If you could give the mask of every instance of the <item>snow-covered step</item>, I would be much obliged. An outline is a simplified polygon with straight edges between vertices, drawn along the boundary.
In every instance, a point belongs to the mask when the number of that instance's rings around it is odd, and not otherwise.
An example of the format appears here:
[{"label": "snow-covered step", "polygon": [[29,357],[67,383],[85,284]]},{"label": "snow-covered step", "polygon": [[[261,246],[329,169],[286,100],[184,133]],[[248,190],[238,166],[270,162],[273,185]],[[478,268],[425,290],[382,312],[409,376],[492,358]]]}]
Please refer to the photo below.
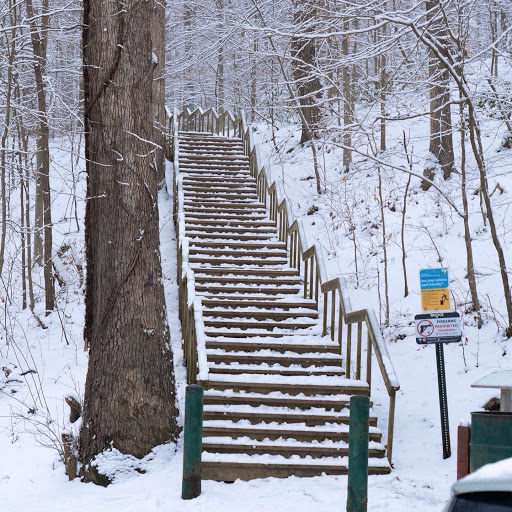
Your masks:
[{"label": "snow-covered step", "polygon": [[[226,420],[234,423],[241,422],[248,422],[253,425],[270,424],[287,424],[287,428],[292,424],[300,424],[308,427],[329,424],[342,424],[349,425],[350,413],[349,409],[345,409],[341,411],[324,411],[315,409],[307,410],[290,410],[261,406],[257,408],[236,405],[223,407],[208,405],[204,407],[204,416],[205,425],[209,425],[211,421]],[[376,427],[377,423],[377,419],[374,414],[369,417],[369,423],[372,427]]]},{"label": "snow-covered step", "polygon": [[238,176],[240,177],[226,176],[219,179],[218,174],[212,173],[211,174],[193,175],[187,174],[183,176],[183,183],[185,187],[189,184],[205,187],[214,186],[230,187],[249,186],[256,187],[256,179],[250,175]]},{"label": "snow-covered step", "polygon": [[266,212],[266,206],[262,203],[251,201],[230,202],[210,200],[202,200],[200,207],[193,199],[187,197],[184,202],[185,212],[190,211],[217,211],[221,213],[225,211],[235,212],[248,210]]},{"label": "snow-covered step", "polygon": [[265,363],[269,365],[278,365],[282,368],[286,368],[292,366],[301,366],[308,369],[319,366],[341,366],[343,360],[341,355],[328,353],[324,354],[316,352],[311,353],[297,353],[289,351],[282,353],[272,350],[260,350],[251,352],[241,351],[228,351],[221,349],[209,349],[207,352],[208,361],[216,364],[225,363],[223,364],[237,363],[241,365],[251,365],[259,363]]},{"label": "snow-covered step", "polygon": [[281,320],[267,319],[261,319],[242,316],[238,317],[229,318],[205,315],[204,319],[205,327],[205,331],[212,327],[227,329],[231,328],[244,330],[251,329],[267,330],[271,331],[277,328],[281,329],[294,330],[313,326],[317,324],[316,319],[306,318],[294,318]]},{"label": "snow-covered step", "polygon": [[[202,478],[206,480],[226,481],[247,480],[272,477],[277,478],[287,478],[291,476],[302,477],[311,477],[325,475],[346,475],[348,471],[348,457],[302,458],[298,456],[293,459],[277,455],[220,454],[216,453],[212,454],[207,452],[203,460],[201,470]],[[390,467],[386,459],[378,458],[369,458],[368,474],[373,475],[390,473]]]},{"label": "snow-covered step", "polygon": [[250,195],[232,194],[213,194],[189,193],[187,196],[186,203],[197,203],[197,202],[214,205],[225,205],[227,200],[231,204],[237,206],[241,205],[245,206],[249,204],[252,205],[258,203],[258,198]]},{"label": "snow-covered step", "polygon": [[236,218],[232,219],[226,218],[219,218],[213,219],[205,216],[196,218],[187,214],[186,219],[187,226],[193,225],[210,226],[219,226],[242,227],[271,227],[277,230],[275,223],[265,218],[257,219],[252,219]]},{"label": "snow-covered step", "polygon": [[271,251],[266,251],[262,249],[252,249],[250,243],[244,248],[235,249],[225,248],[197,248],[193,246],[189,250],[189,254],[198,254],[213,256],[226,256],[239,257],[268,258],[273,259],[271,258],[281,257],[286,260],[287,256],[286,251],[279,249],[275,249]]},{"label": "snow-covered step", "polygon": [[[201,270],[196,271],[195,279],[196,283],[200,283],[207,282],[213,284],[223,284],[230,283],[249,284],[257,286],[266,284],[269,285],[273,284],[276,285],[300,285],[302,281],[300,277],[296,276],[276,276],[257,275],[249,276],[241,274],[239,275],[230,275],[228,270],[227,275],[204,275]],[[247,255],[243,254],[241,256],[245,257]]]},{"label": "snow-covered step", "polygon": [[222,329],[206,329],[206,348],[215,348],[227,350],[242,350],[246,351],[265,350],[269,349],[281,352],[291,351],[299,353],[306,353],[315,351],[335,354],[339,353],[339,346],[323,342],[313,343],[308,332],[294,332],[273,330],[273,332],[252,330],[247,331]]},{"label": "snow-covered step", "polygon": [[[210,453],[228,453],[237,454],[241,453],[251,455],[278,455],[289,458],[304,457],[318,458],[325,457],[348,457],[348,443],[341,441],[337,442],[328,440],[318,443],[313,443],[282,439],[274,441],[267,440],[260,441],[249,438],[241,438],[233,439],[229,437],[207,437],[203,443],[203,451]],[[385,455],[385,449],[383,445],[372,440],[369,444],[369,456],[373,458],[383,458]],[[209,454],[204,458],[209,459]]]},{"label": "snow-covered step", "polygon": [[[232,266],[235,264],[239,266],[254,267],[254,266],[265,267],[280,267],[287,263],[283,258],[238,258],[202,256],[202,257],[193,255],[189,257],[189,262],[193,264]],[[263,288],[263,286],[254,286],[249,288],[255,292],[259,291],[262,293],[297,293],[301,290],[297,288],[291,288],[287,291],[284,287],[278,287],[278,288],[270,286]],[[243,285],[238,289],[227,286],[224,288],[214,290],[213,286],[211,291],[214,293],[235,292],[243,290]]]},{"label": "snow-covered step", "polygon": [[[278,269],[245,268],[246,267],[229,267],[215,268],[212,267],[208,268],[200,268],[195,271],[196,277],[203,276],[213,276],[209,279],[213,279],[217,276],[225,276],[223,277],[234,276],[246,277],[249,276],[270,278],[294,277],[298,277],[298,273],[296,269],[292,269],[287,267]],[[295,307],[305,307],[307,306],[300,306],[297,304],[308,304],[307,307],[316,308],[316,302],[309,300],[303,299],[295,302],[294,301]],[[244,250],[234,249],[232,254],[242,254]]]},{"label": "snow-covered step", "polygon": [[[191,233],[193,234],[198,233],[211,233],[215,235],[218,234],[227,234],[234,237],[243,234],[257,234],[270,235],[276,237],[277,233],[276,228],[272,226],[252,226],[247,227],[227,225],[223,226],[215,225],[217,226],[206,226],[198,223],[187,224],[185,232],[186,234]],[[283,255],[286,255],[285,251]]]},{"label": "snow-covered step", "polygon": [[[248,307],[262,309],[267,309],[288,310],[292,309],[311,310],[317,310],[316,302],[303,300],[301,301],[286,301],[286,297],[278,297],[258,296],[254,295],[250,296],[237,296],[214,294],[204,295],[203,301],[203,305],[210,307],[223,307],[227,308]],[[272,270],[266,270],[269,274]],[[207,269],[201,269],[202,272]]]},{"label": "snow-covered step", "polygon": [[187,194],[187,197],[197,197],[209,199],[221,198],[225,200],[231,200],[248,199],[257,202],[259,199],[257,194],[252,187],[243,189],[239,188],[235,189],[222,189],[218,188],[212,189],[201,188],[185,185],[184,189]]},{"label": "snow-covered step", "polygon": [[[309,426],[303,423],[290,424],[270,423],[262,423],[252,424],[247,420],[235,422],[227,420],[209,420],[203,422],[203,439],[210,437],[229,437],[234,438],[246,437],[257,440],[262,441],[266,439],[274,440],[281,439],[290,439],[305,442],[321,442],[327,440],[348,442],[349,425],[342,423],[333,423]],[[369,426],[369,435],[370,441],[380,443],[382,439],[382,433],[378,428]]]},{"label": "snow-covered step", "polygon": [[[236,308],[229,309],[221,308],[208,308],[203,310],[203,316],[208,317],[235,318],[241,318],[264,319],[264,320],[271,319],[275,322],[278,321],[285,321],[291,319],[296,319],[305,318],[317,320],[319,312],[311,310],[274,310],[241,308]],[[316,321],[311,324],[314,325]]]},{"label": "snow-covered step", "polygon": [[184,181],[183,188],[186,193],[190,193],[197,194],[195,193],[214,194],[245,194],[258,197],[253,183],[241,184],[233,184],[221,182],[213,182],[208,186],[203,181],[199,182]]},{"label": "snow-covered step", "polygon": [[228,363],[209,363],[209,373],[214,374],[218,373],[236,375],[275,375],[298,376],[323,375],[331,376],[344,375],[344,370],[339,366],[311,366],[307,367],[291,364],[287,366],[283,366],[276,364],[270,365],[263,361],[259,361],[258,364],[250,364]]},{"label": "snow-covered step", "polygon": [[209,383],[210,389],[240,391],[262,393],[268,393],[278,389],[283,392],[293,395],[303,394],[307,396],[323,395],[352,394],[350,395],[358,394],[367,396],[369,392],[368,386],[360,381],[347,380],[343,377],[323,376],[314,375],[306,376],[264,375],[242,375],[220,374],[211,374]]},{"label": "snow-covered step", "polygon": [[[204,202],[200,204],[191,202],[185,202],[184,213],[186,218],[194,218],[198,215],[202,215],[208,218],[224,217],[225,212],[228,211],[232,214],[232,218],[244,219],[249,220],[259,218],[265,218],[265,214],[266,212],[264,206],[257,206],[241,203],[233,204],[229,207],[225,208],[222,206],[224,203],[213,204]],[[259,213],[259,217],[254,215]]]},{"label": "snow-covered step", "polygon": [[224,164],[219,163],[217,164],[193,163],[180,163],[180,170],[185,173],[198,172],[208,171],[209,172],[218,172],[222,174],[232,174],[236,175],[241,174],[245,174],[249,175],[249,171],[243,163],[239,165],[226,163]]},{"label": "snow-covered step", "polygon": [[350,406],[350,395],[316,395],[312,397],[292,395],[278,391],[263,394],[254,392],[236,392],[232,390],[221,391],[210,389],[205,391],[204,400],[205,405],[247,405],[253,407],[265,406],[309,410],[313,408],[320,408],[327,411],[340,411]]},{"label": "snow-covered step", "polygon": [[209,153],[202,155],[196,155],[189,153],[183,152],[180,156],[180,164],[184,161],[192,161],[194,162],[199,160],[201,161],[216,162],[221,161],[241,163],[245,165],[249,165],[249,157],[245,155],[241,154],[231,155],[227,155],[213,154]]}]

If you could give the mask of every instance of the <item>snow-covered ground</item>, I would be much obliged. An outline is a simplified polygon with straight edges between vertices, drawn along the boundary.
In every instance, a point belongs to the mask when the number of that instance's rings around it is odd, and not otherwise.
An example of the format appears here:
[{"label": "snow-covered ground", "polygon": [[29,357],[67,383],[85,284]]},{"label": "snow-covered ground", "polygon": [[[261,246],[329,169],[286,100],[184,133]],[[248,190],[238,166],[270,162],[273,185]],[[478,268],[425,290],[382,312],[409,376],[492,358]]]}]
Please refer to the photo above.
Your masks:
[{"label": "snow-covered ground", "polygon": [[[393,473],[387,476],[369,477],[369,511],[440,511],[449,497],[450,486],[456,479],[456,425],[469,422],[471,411],[479,409],[496,391],[471,389],[471,384],[492,371],[512,368],[509,342],[501,334],[505,309],[494,249],[480,212],[478,197],[470,194],[471,219],[479,291],[484,307],[485,326],[479,331],[471,314],[463,314],[468,301],[462,222],[437,192],[422,193],[418,180],[413,179],[407,201],[406,235],[409,297],[403,299],[400,235],[401,216],[406,174],[382,170],[388,242],[390,301],[390,327],[385,330],[388,347],[401,387],[397,399]],[[41,329],[34,318],[17,303],[8,306],[8,314],[0,313],[7,321],[6,338],[0,340],[0,508],[2,512],[37,510],[44,512],[89,508],[98,512],[176,510],[204,512],[238,509],[242,503],[245,510],[342,511],[346,500],[347,477],[269,479],[229,484],[204,481],[202,496],[188,503],[181,500],[182,445],[160,447],[138,464],[145,474],[130,470],[134,463],[127,457],[117,462],[121,470],[115,482],[106,489],[67,479],[57,452],[52,446],[63,430],[74,428],[67,423],[68,409],[63,397],[83,394],[87,364],[82,338],[83,316],[83,292],[77,267],[69,257],[64,262],[71,282],[59,295],[59,311],[42,320],[49,328]],[[265,164],[270,164],[273,179],[282,178],[294,212],[304,218],[309,242],[318,241],[324,245],[330,277],[342,273],[348,281],[354,306],[372,306],[383,319],[379,303],[378,280],[383,303],[383,277],[380,212],[375,167],[360,159],[351,175],[341,175],[341,150],[323,151],[321,165],[329,193],[316,196],[309,149],[298,147],[298,127],[285,126],[276,134],[281,151],[276,155],[267,130],[258,132]],[[434,347],[416,345],[413,335],[413,317],[421,310],[418,273],[421,267],[449,266],[453,305],[464,317],[464,343],[445,346],[453,457],[444,461],[442,456],[437,380]],[[170,198],[164,190],[160,192],[162,256],[167,302],[181,406],[184,394],[185,373],[177,313],[176,242]],[[83,251],[83,230],[77,233],[72,214],[67,155],[62,149],[53,161],[54,215],[57,247],[65,243],[74,245],[76,260]],[[507,212],[512,181],[503,170],[511,158],[503,154],[490,179],[492,190],[498,181],[505,191],[492,196],[509,265],[512,255],[507,239],[512,220]],[[376,376],[373,386],[373,398],[381,429],[385,432],[388,400],[382,381]],[[411,136],[411,124],[406,128],[419,170],[428,149],[423,138]],[[458,203],[459,176],[440,185]],[[357,278],[349,227],[355,222],[359,263]],[[400,131],[390,133],[390,152],[400,154]],[[83,220],[84,174],[80,179],[78,217]],[[500,138],[490,134],[485,141],[493,158]],[[414,133],[427,133],[427,127],[416,122]],[[477,187],[475,172],[471,171],[470,190]],[[319,208],[312,216],[306,214],[313,205]]]}]

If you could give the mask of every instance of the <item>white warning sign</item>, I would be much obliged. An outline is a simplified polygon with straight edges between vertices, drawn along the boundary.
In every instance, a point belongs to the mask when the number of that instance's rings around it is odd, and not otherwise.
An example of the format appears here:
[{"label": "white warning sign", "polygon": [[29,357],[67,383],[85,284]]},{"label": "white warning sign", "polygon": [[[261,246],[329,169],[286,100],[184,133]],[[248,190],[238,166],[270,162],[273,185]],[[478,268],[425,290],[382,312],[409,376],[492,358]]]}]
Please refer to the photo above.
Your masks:
[{"label": "white warning sign", "polygon": [[460,342],[462,337],[461,321],[459,313],[451,312],[449,313],[441,313],[421,314],[415,316],[415,326],[416,342],[419,344],[445,343],[453,343]]}]

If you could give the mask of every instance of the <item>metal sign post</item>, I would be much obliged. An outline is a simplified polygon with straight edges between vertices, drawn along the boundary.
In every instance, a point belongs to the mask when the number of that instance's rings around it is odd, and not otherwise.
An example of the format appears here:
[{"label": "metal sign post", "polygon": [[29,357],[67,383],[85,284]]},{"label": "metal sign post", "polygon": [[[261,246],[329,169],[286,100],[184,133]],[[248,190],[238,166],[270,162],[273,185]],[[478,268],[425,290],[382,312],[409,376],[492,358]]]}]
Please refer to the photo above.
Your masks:
[{"label": "metal sign post", "polygon": [[444,352],[443,343],[436,343],[436,355],[438,378],[439,397],[441,422],[443,453],[443,459],[448,459],[451,455],[451,449],[449,427],[448,407],[445,369]]},{"label": "metal sign post", "polygon": [[419,344],[436,344],[436,355],[441,423],[442,440],[443,450],[443,458],[446,459],[451,456],[451,449],[449,427],[448,407],[444,353],[443,345],[446,343],[457,343],[461,341],[462,337],[461,323],[460,314],[453,312],[447,313],[436,313],[416,315],[415,319],[416,333],[416,342]]}]

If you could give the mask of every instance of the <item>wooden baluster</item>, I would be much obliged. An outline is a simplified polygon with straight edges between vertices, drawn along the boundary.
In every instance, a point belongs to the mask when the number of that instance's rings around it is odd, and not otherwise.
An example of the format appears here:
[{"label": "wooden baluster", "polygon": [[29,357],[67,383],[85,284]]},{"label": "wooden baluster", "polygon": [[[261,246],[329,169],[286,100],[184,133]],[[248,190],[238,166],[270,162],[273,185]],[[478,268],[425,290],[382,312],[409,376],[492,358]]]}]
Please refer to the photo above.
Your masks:
[{"label": "wooden baluster", "polygon": [[294,248],[293,239],[294,235],[292,232],[291,236],[290,247],[290,252],[289,263],[290,267],[293,267],[294,255]]},{"label": "wooden baluster", "polygon": [[356,369],[356,378],[358,381],[361,377],[361,365],[362,343],[362,322],[358,322],[357,341],[357,348]]},{"label": "wooden baluster", "polygon": [[349,380],[350,379],[351,371],[351,355],[352,333],[352,324],[348,324],[347,329],[347,345],[346,366],[346,376]]},{"label": "wooden baluster", "polygon": [[299,232],[297,232],[297,249],[298,247],[297,256],[297,262],[296,262],[298,271],[299,273],[299,277],[301,274],[301,261],[303,252],[302,249],[302,245],[301,245]]},{"label": "wooden baluster", "polygon": [[340,349],[340,355],[344,354],[343,353],[342,347],[343,337],[343,311],[341,299],[341,291],[340,294],[340,302],[338,318],[338,341]]},{"label": "wooden baluster", "polygon": [[284,237],[283,235],[283,240],[285,243],[285,249],[288,250],[288,225],[289,227],[287,212],[285,208],[283,211],[283,231]]},{"label": "wooden baluster", "polygon": [[328,293],[324,293],[323,317],[323,326],[322,335],[326,337],[327,331],[327,319],[328,299]]},{"label": "wooden baluster", "polygon": [[310,277],[310,291],[309,298],[311,299],[313,298],[314,286],[314,280],[313,282],[314,274],[314,257],[315,256],[311,257]]},{"label": "wooden baluster", "polygon": [[371,393],[371,381],[372,375],[371,377],[372,365],[372,342],[370,334],[370,332],[368,332],[367,345],[367,369],[366,374],[370,395]]},{"label": "wooden baluster", "polygon": [[316,267],[315,278],[316,276],[315,283],[315,300],[317,304],[317,308],[319,304],[319,298],[320,280],[320,276],[318,262],[318,258],[315,258]]},{"label": "wooden baluster", "polygon": [[336,296],[336,290],[332,290],[331,303],[331,327],[330,325],[331,331],[331,340],[334,341],[335,337],[335,324]]},{"label": "wooden baluster", "polygon": [[305,260],[304,263],[304,298],[306,299],[308,296],[308,260]]}]

